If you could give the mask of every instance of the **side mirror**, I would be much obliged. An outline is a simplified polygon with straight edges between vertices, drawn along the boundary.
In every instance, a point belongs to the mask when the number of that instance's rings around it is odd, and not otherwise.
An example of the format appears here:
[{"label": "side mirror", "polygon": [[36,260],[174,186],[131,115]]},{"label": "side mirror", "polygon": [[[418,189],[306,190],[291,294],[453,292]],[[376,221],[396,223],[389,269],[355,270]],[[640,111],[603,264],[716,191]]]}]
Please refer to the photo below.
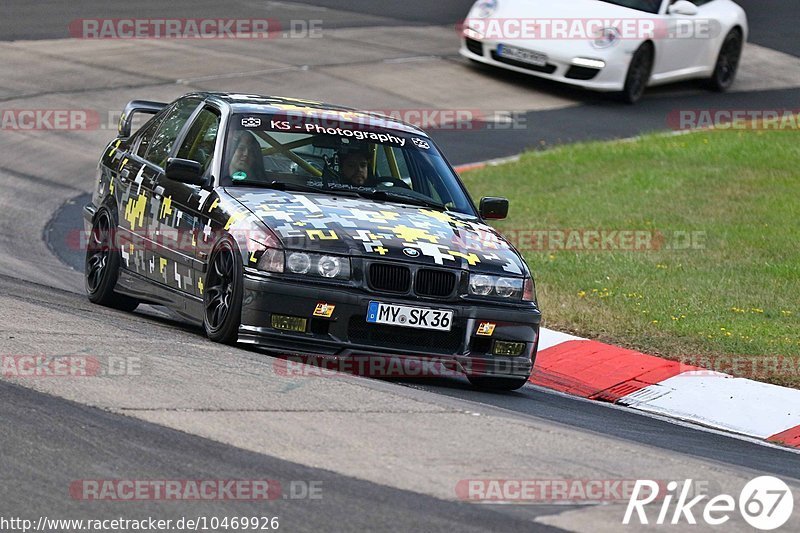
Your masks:
[{"label": "side mirror", "polygon": [[494,220],[504,219],[508,216],[509,208],[509,202],[507,198],[493,197],[485,197],[480,200],[480,205],[479,209],[480,215],[483,219],[496,219]]},{"label": "side mirror", "polygon": [[699,11],[696,5],[691,2],[687,0],[679,0],[671,5],[668,10],[669,14],[676,15],[693,16],[697,15]]},{"label": "side mirror", "polygon": [[118,130],[118,138],[126,138],[130,137],[134,115],[138,113],[152,114],[156,114],[169,105],[165,103],[137,100],[133,100],[128,103],[119,119]]},{"label": "side mirror", "polygon": [[206,180],[204,176],[201,164],[195,161],[178,158],[168,158],[165,173],[167,179],[182,183],[201,186],[206,185]]}]

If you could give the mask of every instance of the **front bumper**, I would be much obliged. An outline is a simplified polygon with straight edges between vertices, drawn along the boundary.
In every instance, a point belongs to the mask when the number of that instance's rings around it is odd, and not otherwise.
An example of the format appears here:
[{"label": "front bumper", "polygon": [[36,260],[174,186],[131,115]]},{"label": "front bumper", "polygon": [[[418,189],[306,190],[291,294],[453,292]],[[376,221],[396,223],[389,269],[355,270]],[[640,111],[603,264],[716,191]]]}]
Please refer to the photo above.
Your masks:
[{"label": "front bumper", "polygon": [[[545,41],[508,41],[511,45],[545,54],[548,60],[545,67],[537,67],[513,61],[504,60],[497,55],[498,41],[487,39],[466,38],[462,36],[460,54],[469,59],[486,64],[563,83],[603,92],[619,91],[623,89],[629,63],[635,47],[628,43],[620,43],[612,48],[601,50],[594,50],[566,41],[560,41],[555,46]],[[606,65],[599,69],[590,69],[577,66],[574,62],[578,58],[601,60]]]},{"label": "front bumper", "polygon": [[[465,374],[516,378],[530,375],[535,360],[541,314],[532,304],[502,305],[417,299],[374,294],[352,287],[335,287],[314,285],[246,272],[244,278],[242,316],[238,341],[258,345],[290,355],[308,355],[338,358],[384,357],[405,359],[441,361]],[[375,300],[388,303],[453,310],[453,325],[450,332],[443,332],[366,323],[368,303]],[[304,332],[283,331],[272,327],[272,314],[308,319]],[[491,355],[494,341],[526,343],[522,354],[514,358]],[[328,318],[314,316],[314,312],[320,302],[335,306],[333,314]],[[481,321],[497,324],[491,336],[476,335]]]}]

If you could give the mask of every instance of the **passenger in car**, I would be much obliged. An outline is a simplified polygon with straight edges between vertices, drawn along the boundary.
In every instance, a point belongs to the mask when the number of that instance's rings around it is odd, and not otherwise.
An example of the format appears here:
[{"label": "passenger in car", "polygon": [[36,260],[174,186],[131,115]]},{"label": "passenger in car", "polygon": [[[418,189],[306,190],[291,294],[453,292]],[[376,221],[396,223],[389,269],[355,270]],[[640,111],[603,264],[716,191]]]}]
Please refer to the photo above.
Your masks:
[{"label": "passenger in car", "polygon": [[234,134],[232,146],[233,152],[228,168],[228,175],[234,182],[246,180],[255,181],[262,181],[266,179],[262,154],[260,145],[254,134],[248,131],[241,131]]}]

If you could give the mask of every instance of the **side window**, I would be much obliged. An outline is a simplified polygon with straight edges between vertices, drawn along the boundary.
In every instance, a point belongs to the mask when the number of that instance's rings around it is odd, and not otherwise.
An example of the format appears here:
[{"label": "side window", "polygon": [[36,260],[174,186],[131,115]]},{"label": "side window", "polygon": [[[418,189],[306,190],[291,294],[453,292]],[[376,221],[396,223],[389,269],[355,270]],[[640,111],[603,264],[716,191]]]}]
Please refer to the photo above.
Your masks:
[{"label": "side window", "polygon": [[167,158],[181,130],[191,115],[200,103],[200,99],[191,98],[181,100],[174,105],[167,114],[161,124],[157,132],[151,141],[145,157],[150,162],[163,168]]},{"label": "side window", "polygon": [[204,172],[207,171],[210,164],[213,158],[220,121],[220,115],[218,111],[212,108],[204,108],[198,115],[189,130],[184,141],[177,154],[177,157],[196,161],[200,163]]},{"label": "side window", "polygon": [[143,159],[150,145],[153,136],[157,130],[161,122],[161,117],[154,117],[150,122],[150,123],[144,126],[138,138],[138,146],[136,150],[136,154]]},{"label": "side window", "polygon": [[[704,5],[714,0],[689,0],[690,2],[699,7]],[[677,2],[679,0],[670,0],[670,5],[671,5]]]}]

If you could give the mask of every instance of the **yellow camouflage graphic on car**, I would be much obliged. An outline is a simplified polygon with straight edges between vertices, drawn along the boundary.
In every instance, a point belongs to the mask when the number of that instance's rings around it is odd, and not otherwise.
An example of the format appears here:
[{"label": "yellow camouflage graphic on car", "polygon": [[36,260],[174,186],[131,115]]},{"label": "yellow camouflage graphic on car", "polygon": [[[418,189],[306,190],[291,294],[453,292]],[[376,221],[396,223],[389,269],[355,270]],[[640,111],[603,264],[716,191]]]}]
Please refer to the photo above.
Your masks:
[{"label": "yellow camouflage graphic on car", "polygon": [[403,250],[414,249],[421,258],[427,258],[437,265],[472,267],[483,264],[492,264],[511,274],[522,274],[521,263],[509,245],[491,228],[459,213],[403,205],[376,203],[366,200],[332,195],[322,196],[264,190],[256,192],[247,192],[235,196],[291,247],[294,242],[325,240],[356,243],[364,253],[384,257],[394,256],[403,257]]}]

